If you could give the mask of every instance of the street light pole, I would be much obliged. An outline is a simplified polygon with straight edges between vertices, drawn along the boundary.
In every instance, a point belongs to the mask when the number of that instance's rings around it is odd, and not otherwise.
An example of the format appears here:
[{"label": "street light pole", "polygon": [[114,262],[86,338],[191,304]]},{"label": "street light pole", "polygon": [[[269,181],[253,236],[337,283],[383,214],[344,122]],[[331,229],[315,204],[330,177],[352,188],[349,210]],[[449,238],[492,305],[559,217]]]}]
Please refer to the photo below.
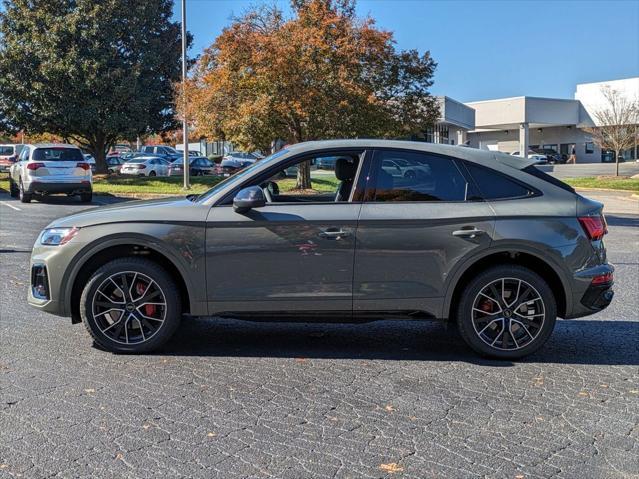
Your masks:
[{"label": "street light pole", "polygon": [[190,189],[190,170],[188,146],[188,129],[186,113],[187,107],[186,91],[187,69],[187,59],[186,55],[187,45],[186,14],[186,0],[182,0],[181,6],[182,16],[181,34],[182,38],[182,86],[183,108],[183,120],[182,124],[183,134],[183,167],[184,181],[183,185],[184,189]]}]

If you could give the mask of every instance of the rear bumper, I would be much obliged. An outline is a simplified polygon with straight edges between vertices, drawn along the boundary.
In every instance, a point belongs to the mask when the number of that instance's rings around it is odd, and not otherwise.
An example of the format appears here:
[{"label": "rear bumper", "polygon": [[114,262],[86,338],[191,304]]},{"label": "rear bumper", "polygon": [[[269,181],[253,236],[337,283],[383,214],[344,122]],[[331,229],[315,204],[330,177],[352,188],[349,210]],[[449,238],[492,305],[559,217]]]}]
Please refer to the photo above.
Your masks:
[{"label": "rear bumper", "polygon": [[30,194],[36,193],[63,193],[86,192],[92,191],[92,184],[89,182],[63,182],[65,183],[31,181],[28,186],[26,192]]},{"label": "rear bumper", "polygon": [[614,295],[613,286],[614,282],[611,281],[599,284],[592,284],[593,278],[607,274],[612,274],[615,269],[611,263],[606,263],[601,265],[583,270],[578,272],[574,275],[572,305],[573,304],[572,310],[566,315],[566,319],[576,318],[594,314],[608,307],[612,301]]}]

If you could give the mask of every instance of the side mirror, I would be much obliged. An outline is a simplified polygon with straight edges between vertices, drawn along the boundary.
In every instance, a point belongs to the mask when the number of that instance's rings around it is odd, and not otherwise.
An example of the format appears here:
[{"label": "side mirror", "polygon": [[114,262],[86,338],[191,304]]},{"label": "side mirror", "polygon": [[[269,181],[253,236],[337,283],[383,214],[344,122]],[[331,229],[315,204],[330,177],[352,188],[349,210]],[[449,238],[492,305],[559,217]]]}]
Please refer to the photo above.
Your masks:
[{"label": "side mirror", "polygon": [[233,202],[234,210],[238,213],[244,213],[254,208],[262,207],[266,205],[266,199],[262,188],[258,186],[252,186],[243,189],[238,192],[234,198]]}]

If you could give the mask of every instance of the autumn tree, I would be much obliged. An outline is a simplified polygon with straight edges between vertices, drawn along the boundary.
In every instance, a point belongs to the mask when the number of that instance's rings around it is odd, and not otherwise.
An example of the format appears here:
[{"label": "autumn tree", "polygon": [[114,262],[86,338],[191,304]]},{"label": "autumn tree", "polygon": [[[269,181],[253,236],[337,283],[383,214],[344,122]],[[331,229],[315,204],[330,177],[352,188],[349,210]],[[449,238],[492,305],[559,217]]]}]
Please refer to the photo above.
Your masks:
[{"label": "autumn tree", "polygon": [[[293,17],[287,19],[277,7],[264,7],[253,9],[233,21],[204,53],[186,90],[189,101],[189,117],[195,122],[198,133],[213,138],[227,139],[246,149],[267,149],[273,139],[280,138],[292,143],[321,139],[367,137],[404,137],[423,130],[435,122],[439,113],[435,100],[429,93],[436,64],[428,52],[420,55],[417,51],[397,51],[392,33],[376,28],[373,18],[356,18],[354,0],[292,0]],[[299,169],[297,188],[310,188],[310,166],[304,165]]]},{"label": "autumn tree", "polygon": [[594,112],[596,127],[585,129],[591,136],[593,142],[603,150],[611,150],[615,152],[616,162],[616,175],[619,176],[619,161],[624,151],[635,146],[638,140],[639,108],[639,101],[628,98],[619,91],[604,86],[601,91],[604,101],[603,107]]},{"label": "autumn tree", "polygon": [[179,25],[171,20],[173,4],[171,0],[140,1],[136,0],[5,0],[0,16],[0,128],[14,131],[22,129],[29,135],[51,133],[76,143],[94,154],[99,171],[106,172],[105,153],[120,138],[132,139],[141,134],[163,131],[175,127],[172,84],[179,79],[181,71],[180,60],[181,42]]}]

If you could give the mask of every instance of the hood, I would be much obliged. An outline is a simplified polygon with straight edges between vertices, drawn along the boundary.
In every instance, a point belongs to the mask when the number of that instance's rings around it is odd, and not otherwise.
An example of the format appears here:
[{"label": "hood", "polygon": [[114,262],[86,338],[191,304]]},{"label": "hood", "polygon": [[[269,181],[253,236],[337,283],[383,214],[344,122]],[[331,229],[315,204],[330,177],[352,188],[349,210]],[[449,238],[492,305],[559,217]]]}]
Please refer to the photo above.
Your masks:
[{"label": "hood", "polygon": [[78,213],[55,220],[46,227],[83,227],[114,223],[149,222],[161,222],[165,223],[184,222],[204,222],[210,207],[192,202],[184,197],[126,202],[89,209]]}]

